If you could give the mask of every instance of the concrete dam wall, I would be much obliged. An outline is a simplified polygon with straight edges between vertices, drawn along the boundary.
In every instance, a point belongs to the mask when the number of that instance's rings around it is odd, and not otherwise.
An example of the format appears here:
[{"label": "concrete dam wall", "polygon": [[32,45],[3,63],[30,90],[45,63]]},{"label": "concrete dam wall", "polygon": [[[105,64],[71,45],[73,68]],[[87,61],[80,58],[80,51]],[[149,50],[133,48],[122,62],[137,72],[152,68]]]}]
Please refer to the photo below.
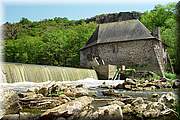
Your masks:
[{"label": "concrete dam wall", "polygon": [[91,69],[72,68],[68,67],[61,67],[42,65],[23,64],[17,63],[3,63],[2,66],[2,71],[6,79],[2,82],[12,83],[17,82],[36,82],[55,81],[70,81],[83,79],[87,78],[91,78],[98,79],[97,76],[96,71]]}]

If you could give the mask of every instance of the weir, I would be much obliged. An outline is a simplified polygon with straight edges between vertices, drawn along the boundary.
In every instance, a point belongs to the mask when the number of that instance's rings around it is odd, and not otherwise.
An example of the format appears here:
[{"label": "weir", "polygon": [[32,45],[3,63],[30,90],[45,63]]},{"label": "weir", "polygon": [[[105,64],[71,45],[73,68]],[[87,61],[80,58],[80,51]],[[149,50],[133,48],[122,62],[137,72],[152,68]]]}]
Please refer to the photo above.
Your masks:
[{"label": "weir", "polygon": [[71,81],[83,79],[88,78],[98,79],[97,76],[96,71],[91,69],[74,68],[68,67],[59,67],[55,66],[39,65],[28,64],[14,63],[3,63],[2,66],[2,71],[6,78],[3,82],[9,83],[20,82],[36,82],[55,81]]}]

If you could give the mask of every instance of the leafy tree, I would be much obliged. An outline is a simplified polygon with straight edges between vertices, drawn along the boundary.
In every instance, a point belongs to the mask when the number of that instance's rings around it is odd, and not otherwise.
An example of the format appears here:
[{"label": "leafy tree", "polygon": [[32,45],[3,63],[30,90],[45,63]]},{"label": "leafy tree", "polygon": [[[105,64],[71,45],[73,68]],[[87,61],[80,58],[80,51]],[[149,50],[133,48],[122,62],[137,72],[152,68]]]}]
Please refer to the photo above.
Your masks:
[{"label": "leafy tree", "polygon": [[177,17],[176,21],[177,19],[177,39],[176,44],[177,42],[176,46],[177,44],[176,51],[176,71],[179,75],[180,73],[180,3],[179,1],[176,7],[177,9],[176,13],[177,13],[176,19]]},{"label": "leafy tree", "polygon": [[[80,49],[85,43],[89,38],[92,33],[95,29],[96,25],[95,23],[90,23],[86,24],[82,19],[80,22],[68,20],[67,18],[61,18],[57,17],[53,19],[46,19],[42,21],[36,22],[32,22],[25,18],[23,18],[20,22],[12,24],[8,23],[3,26],[7,26],[4,30],[5,34],[5,45],[4,50],[5,54],[5,61],[10,62],[30,63],[37,64],[41,64],[61,66],[74,66],[78,67],[80,58],[79,57],[79,51]],[[13,31],[18,31],[14,33]]]},{"label": "leafy tree", "polygon": [[22,24],[30,24],[32,22],[26,18],[23,17],[20,21],[19,23]]},{"label": "leafy tree", "polygon": [[176,38],[175,34],[176,28],[176,22],[175,9],[176,3],[170,3],[166,5],[156,5],[153,10],[150,11],[146,11],[142,16],[140,20],[148,29],[152,31],[154,27],[161,27],[161,37],[162,41],[163,41],[169,46],[168,51],[172,60],[175,61],[175,57],[176,43]]}]

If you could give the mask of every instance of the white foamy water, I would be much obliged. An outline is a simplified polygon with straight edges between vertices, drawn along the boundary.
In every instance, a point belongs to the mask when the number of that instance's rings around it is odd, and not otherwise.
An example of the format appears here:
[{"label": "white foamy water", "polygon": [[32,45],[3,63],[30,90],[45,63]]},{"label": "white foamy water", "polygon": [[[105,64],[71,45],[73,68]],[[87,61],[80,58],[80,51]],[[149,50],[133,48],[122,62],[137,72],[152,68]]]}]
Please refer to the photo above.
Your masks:
[{"label": "white foamy water", "polygon": [[72,81],[61,81],[57,82],[53,81],[41,82],[42,83],[26,82],[10,83],[1,83],[0,85],[0,89],[4,89],[4,91],[11,90],[13,90],[19,92],[27,91],[29,89],[33,90],[35,88],[40,88],[44,86],[46,87],[51,86],[51,85],[56,83],[59,84],[76,85],[83,84],[83,86],[87,88],[94,87],[98,87],[98,86],[103,84],[105,82],[106,85],[117,85],[124,82],[123,80],[96,80],[92,78],[85,78],[87,79]]},{"label": "white foamy water", "polygon": [[115,86],[121,83],[121,84],[125,81],[123,80],[96,80],[92,78],[87,78],[83,80],[72,81],[68,81],[56,82],[59,83],[63,83],[71,85],[76,85],[83,84],[84,87],[89,88],[93,87],[97,87],[101,85],[105,82],[106,85],[115,85]]}]

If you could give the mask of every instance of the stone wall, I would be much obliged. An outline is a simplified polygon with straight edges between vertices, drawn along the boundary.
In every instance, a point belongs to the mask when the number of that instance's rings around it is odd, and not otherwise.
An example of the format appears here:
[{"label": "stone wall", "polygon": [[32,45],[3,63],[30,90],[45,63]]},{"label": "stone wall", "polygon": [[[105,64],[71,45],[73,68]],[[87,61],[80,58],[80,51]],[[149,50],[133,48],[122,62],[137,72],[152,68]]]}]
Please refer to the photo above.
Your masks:
[{"label": "stone wall", "polygon": [[113,79],[113,78],[115,75],[117,71],[117,66],[115,65],[101,65],[94,68],[96,70],[98,77],[98,79],[102,80],[106,79],[104,80],[108,80]]},{"label": "stone wall", "polygon": [[[80,55],[80,65],[84,67],[89,67],[93,66],[92,63],[92,61],[94,57],[98,57],[103,60],[104,60],[105,64],[119,65],[124,65],[127,67],[135,68],[138,70],[145,70],[149,71],[150,70],[155,72],[159,72],[162,71],[159,63],[161,63],[163,61],[158,59],[163,57],[162,54],[160,46],[159,41],[155,40],[133,40],[135,41],[121,42],[117,43],[101,44],[87,48],[83,50],[81,50]],[[159,46],[155,53],[154,49],[155,47]],[[159,56],[157,58],[157,51]]]}]

